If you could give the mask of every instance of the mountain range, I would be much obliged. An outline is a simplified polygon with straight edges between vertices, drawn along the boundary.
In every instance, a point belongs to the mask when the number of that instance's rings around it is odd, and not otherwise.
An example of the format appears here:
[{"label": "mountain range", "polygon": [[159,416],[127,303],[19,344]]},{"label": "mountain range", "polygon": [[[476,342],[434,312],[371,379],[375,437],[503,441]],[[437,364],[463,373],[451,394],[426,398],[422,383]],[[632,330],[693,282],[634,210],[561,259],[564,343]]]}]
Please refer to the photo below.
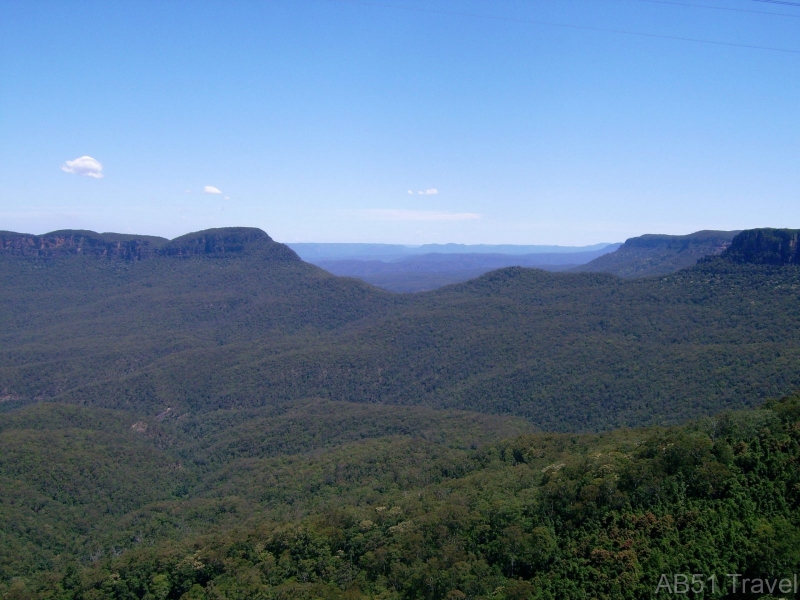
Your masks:
[{"label": "mountain range", "polygon": [[[506,267],[426,293],[397,294],[315,267],[259,229],[227,227],[171,239],[63,230],[40,236],[0,232],[0,596],[5,599],[262,598],[430,599],[651,598],[661,573],[740,573],[750,578],[778,576],[800,567],[800,399],[792,393],[800,387],[800,256],[797,230],[764,229],[709,235],[685,244],[664,236],[599,258],[621,253],[625,275]],[[698,245],[712,250],[697,260]],[[675,271],[691,254],[694,264]]]},{"label": "mountain range", "polygon": [[687,235],[645,235],[629,239],[623,244],[601,244],[590,247],[431,245],[416,247],[370,244],[291,244],[303,259],[337,275],[355,277],[382,288],[398,292],[414,292],[431,290],[445,285],[467,281],[495,269],[514,266],[529,267],[552,271],[577,271],[610,273],[628,278],[668,274],[693,265],[706,256],[718,255],[727,248],[738,231],[702,231]]},{"label": "mountain range", "polygon": [[674,422],[786,393],[800,386],[800,373],[785,367],[800,355],[795,289],[800,275],[795,265],[760,264],[756,256],[740,251],[753,234],[742,232],[721,256],[664,277],[625,279],[602,273],[564,274],[512,267],[425,294],[391,294],[350,278],[339,278],[300,260],[294,252],[255,229],[224,229],[190,234],[167,243],[66,231],[40,237],[0,235],[5,252],[0,256],[3,272],[0,389],[6,408],[45,399],[151,412],[264,406],[308,397],[459,409],[522,416],[541,428],[573,431]]},{"label": "mountain range", "polygon": [[611,246],[614,250],[620,244],[602,243],[585,246],[490,244],[425,244],[416,246],[392,244],[344,243],[287,243],[303,260],[313,263],[322,260],[372,260],[395,261],[410,257],[433,254],[440,255],[463,254],[474,255],[479,254],[506,255],[556,254],[570,254],[588,252],[600,252]]}]

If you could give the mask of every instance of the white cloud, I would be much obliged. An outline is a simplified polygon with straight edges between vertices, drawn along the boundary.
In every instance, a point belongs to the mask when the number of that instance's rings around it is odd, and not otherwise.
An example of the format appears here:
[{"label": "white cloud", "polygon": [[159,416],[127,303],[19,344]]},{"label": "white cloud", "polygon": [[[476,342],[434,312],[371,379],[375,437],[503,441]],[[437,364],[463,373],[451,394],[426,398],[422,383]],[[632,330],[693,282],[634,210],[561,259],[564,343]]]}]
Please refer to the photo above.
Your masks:
[{"label": "white cloud", "polygon": [[216,187],[208,185],[204,185],[204,193],[211,194],[222,194],[221,190]]},{"label": "white cloud", "polygon": [[95,159],[89,156],[82,156],[73,160],[68,160],[61,166],[61,170],[65,172],[98,179],[103,178],[102,172],[103,168],[102,164]]},{"label": "white cloud", "polygon": [[435,195],[439,193],[437,188],[429,188],[428,189],[422,190],[417,192],[418,195]]},{"label": "white cloud", "polygon": [[481,219],[483,215],[475,213],[456,213],[437,211],[421,211],[398,209],[367,209],[365,210],[355,211],[362,217],[373,220],[398,221],[460,221]]},{"label": "white cloud", "polygon": [[410,190],[410,189],[406,192],[411,195],[415,194],[414,193],[413,190]]},{"label": "white cloud", "polygon": [[229,196],[225,196],[224,199],[225,200],[230,200],[230,197]]}]

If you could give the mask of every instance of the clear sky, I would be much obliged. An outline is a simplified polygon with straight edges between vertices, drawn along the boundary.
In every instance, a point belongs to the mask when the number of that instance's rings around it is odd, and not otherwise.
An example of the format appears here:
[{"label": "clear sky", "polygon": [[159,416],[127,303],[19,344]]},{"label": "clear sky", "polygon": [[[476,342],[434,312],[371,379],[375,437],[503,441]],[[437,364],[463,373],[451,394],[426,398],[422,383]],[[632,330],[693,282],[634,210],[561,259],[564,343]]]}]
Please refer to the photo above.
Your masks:
[{"label": "clear sky", "polygon": [[737,229],[761,226],[800,227],[800,3],[759,0],[379,0],[73,1],[0,0],[0,229],[38,233],[65,228],[175,236],[204,228],[237,225],[261,227],[279,241],[424,243],[433,242],[584,245],[647,233],[687,233],[702,229]]}]

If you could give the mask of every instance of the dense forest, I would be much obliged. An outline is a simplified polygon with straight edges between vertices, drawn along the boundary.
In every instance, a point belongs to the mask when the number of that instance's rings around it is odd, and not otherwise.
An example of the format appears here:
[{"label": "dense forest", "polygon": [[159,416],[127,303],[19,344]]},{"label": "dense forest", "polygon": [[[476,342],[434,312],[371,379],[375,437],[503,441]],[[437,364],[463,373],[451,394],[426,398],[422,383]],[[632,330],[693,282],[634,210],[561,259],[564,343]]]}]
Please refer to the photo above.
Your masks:
[{"label": "dense forest", "polygon": [[0,485],[0,591],[4,598],[80,599],[333,598],[527,599],[532,598],[656,598],[662,574],[702,574],[719,580],[696,597],[757,597],[763,594],[732,595],[730,573],[754,580],[792,577],[800,564],[800,396],[769,402],[760,409],[726,413],[678,427],[624,430],[601,434],[518,433],[525,425],[450,411],[315,403],[278,414],[225,412],[203,419],[134,421],[127,413],[46,403],[18,410],[3,419]]},{"label": "dense forest", "polygon": [[726,254],[666,276],[625,280],[603,273],[555,273],[519,268],[501,269],[465,283],[422,294],[392,294],[351,279],[335,277],[302,261],[289,249],[257,230],[220,230],[157,243],[113,239],[92,244],[78,234],[52,236],[49,242],[5,243],[14,250],[0,254],[3,285],[0,289],[0,396],[5,410],[43,399],[155,414],[170,409],[181,412],[256,407],[309,398],[461,409],[524,417],[543,430],[592,431],[622,426],[667,425],[721,410],[752,406],[800,388],[800,342],[799,265],[729,259]]},{"label": "dense forest", "polygon": [[[693,597],[763,598],[800,569],[800,326],[798,231],[753,229],[735,236],[726,249],[674,274],[628,279],[605,273],[556,273],[520,268],[499,269],[474,280],[423,294],[394,294],[313,267],[257,229],[210,230],[172,240],[87,232],[55,232],[42,237],[0,232],[0,595],[7,599],[403,599],[658,598],[674,594],[682,575],[703,574],[705,588]],[[751,588],[732,590],[728,573],[749,579]],[[755,590],[752,582],[764,580],[774,587]]]}]

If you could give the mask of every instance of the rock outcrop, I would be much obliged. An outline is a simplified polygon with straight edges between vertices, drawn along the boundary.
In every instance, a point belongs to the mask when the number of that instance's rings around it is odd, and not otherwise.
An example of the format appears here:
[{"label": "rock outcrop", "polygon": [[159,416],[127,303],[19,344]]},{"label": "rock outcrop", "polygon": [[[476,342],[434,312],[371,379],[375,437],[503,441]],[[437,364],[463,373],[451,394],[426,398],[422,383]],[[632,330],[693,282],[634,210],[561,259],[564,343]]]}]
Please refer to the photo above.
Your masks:
[{"label": "rock outcrop", "polygon": [[798,241],[800,237],[800,230],[791,229],[760,228],[742,231],[733,239],[729,248],[723,253],[721,257],[731,262],[742,263],[782,265],[783,264],[800,264],[800,245]]}]

